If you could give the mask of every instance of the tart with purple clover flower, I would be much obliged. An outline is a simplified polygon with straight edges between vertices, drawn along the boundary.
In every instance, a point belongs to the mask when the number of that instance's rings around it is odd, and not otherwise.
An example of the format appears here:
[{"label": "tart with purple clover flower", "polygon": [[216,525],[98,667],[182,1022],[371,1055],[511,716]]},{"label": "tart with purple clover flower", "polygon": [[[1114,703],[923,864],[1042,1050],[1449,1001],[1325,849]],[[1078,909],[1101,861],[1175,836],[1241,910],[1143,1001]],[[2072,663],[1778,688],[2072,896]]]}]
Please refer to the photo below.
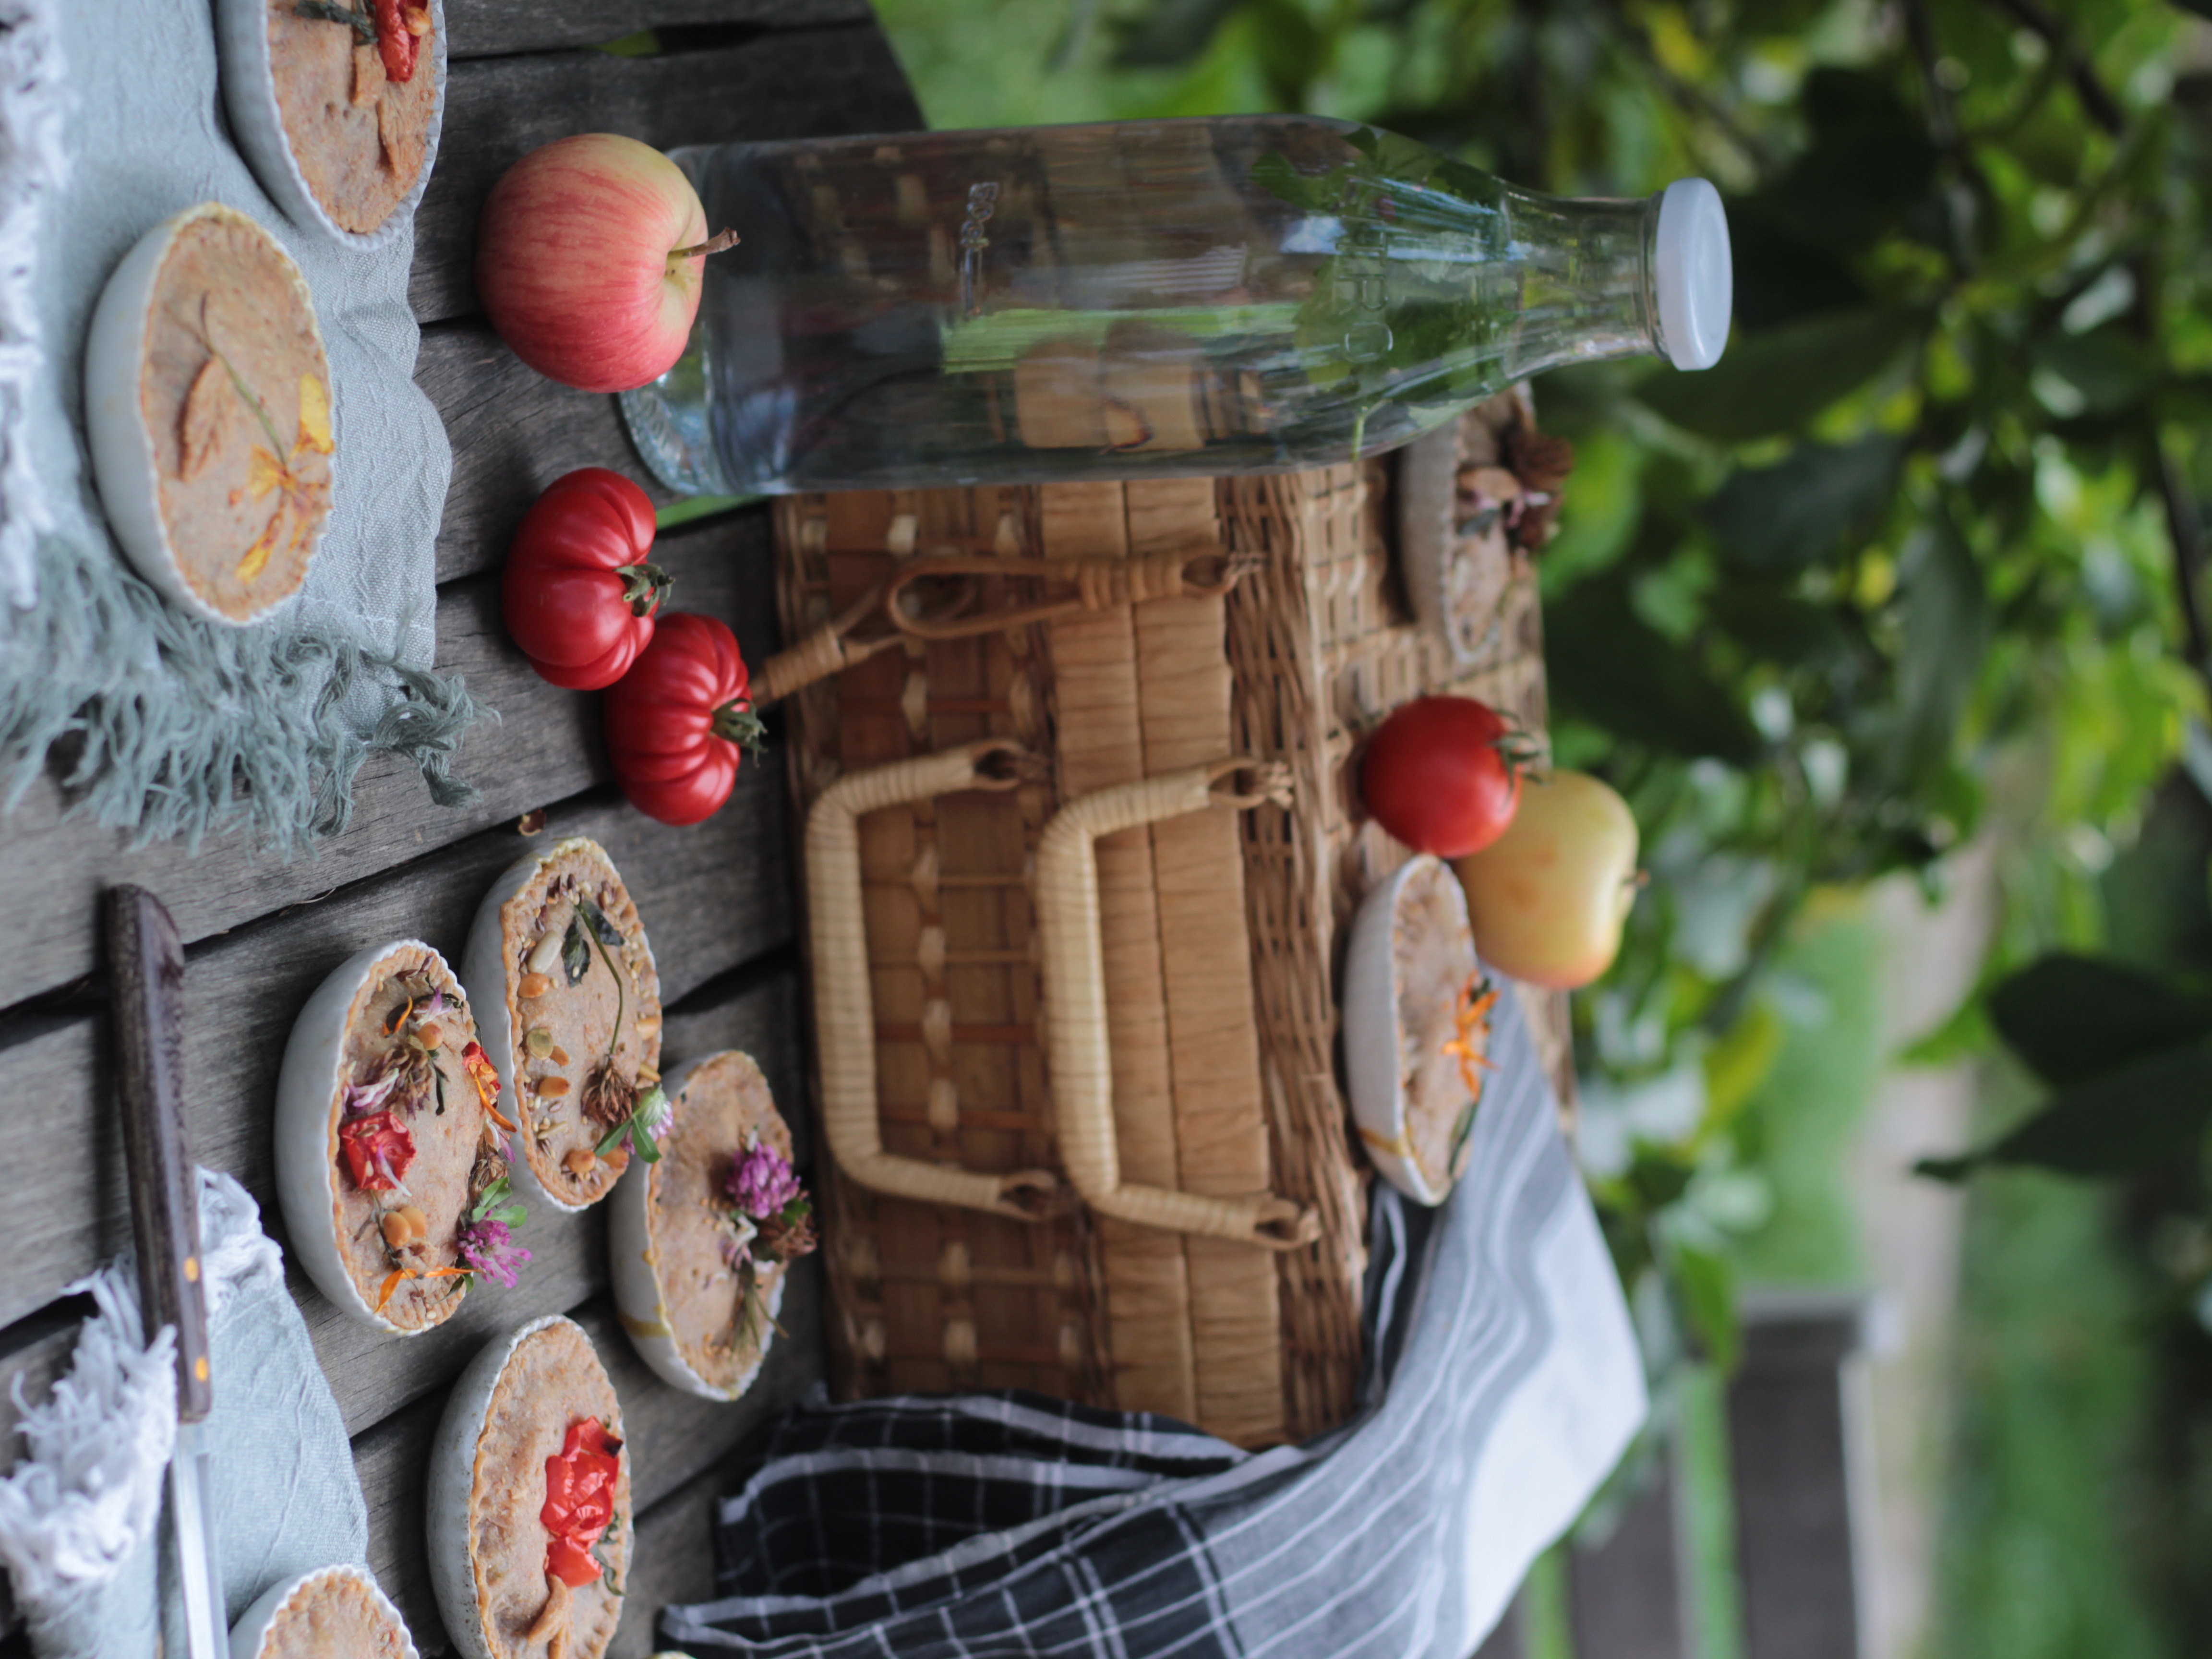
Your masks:
[{"label": "tart with purple clover flower", "polygon": [[483,1041],[518,1125],[514,1176],[519,1188],[564,1211],[579,1211],[604,1198],[633,1157],[651,1149],[658,1095],[661,1011],[657,969],[636,906],[605,849],[588,839],[569,837],[524,858],[505,872],[479,907],[461,966],[482,1024]]},{"label": "tart with purple clover flower", "polygon": [[670,1384],[708,1400],[735,1401],[751,1385],[773,1341],[790,1263],[816,1248],[811,1202],[792,1165],[792,1139],[758,1066],[743,1053],[724,1050],[680,1066],[667,1080],[668,1121],[653,1160],[635,1162],[610,1200],[610,1241],[614,1287],[622,1322],[641,1358]]},{"label": "tart with purple clover flower", "polygon": [[323,981],[295,1024],[280,1074],[276,1127],[278,1194],[296,1257],[323,1293],[348,1315],[392,1334],[416,1334],[448,1319],[476,1279],[510,1287],[529,1255],[513,1238],[524,1213],[511,1194],[509,1145],[495,1071],[478,1042],[468,1000],[442,956],[421,941],[404,940],[357,952]]}]

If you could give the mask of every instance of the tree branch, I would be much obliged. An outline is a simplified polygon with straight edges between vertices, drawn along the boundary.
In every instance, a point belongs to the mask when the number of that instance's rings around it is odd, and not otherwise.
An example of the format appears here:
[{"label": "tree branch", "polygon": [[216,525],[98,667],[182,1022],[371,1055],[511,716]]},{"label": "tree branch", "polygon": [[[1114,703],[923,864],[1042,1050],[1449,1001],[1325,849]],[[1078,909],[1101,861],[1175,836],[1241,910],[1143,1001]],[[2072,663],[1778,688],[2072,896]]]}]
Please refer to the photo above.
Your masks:
[{"label": "tree branch", "polygon": [[[1991,0],[1993,3],[2042,39],[2051,52],[2064,62],[2077,97],[2092,120],[2109,134],[2118,135],[2125,125],[2125,114],[2113,94],[2102,82],[2087,58],[2072,46],[2066,25],[2039,0]],[[2211,3],[2212,0],[2181,0],[2192,11]]]}]

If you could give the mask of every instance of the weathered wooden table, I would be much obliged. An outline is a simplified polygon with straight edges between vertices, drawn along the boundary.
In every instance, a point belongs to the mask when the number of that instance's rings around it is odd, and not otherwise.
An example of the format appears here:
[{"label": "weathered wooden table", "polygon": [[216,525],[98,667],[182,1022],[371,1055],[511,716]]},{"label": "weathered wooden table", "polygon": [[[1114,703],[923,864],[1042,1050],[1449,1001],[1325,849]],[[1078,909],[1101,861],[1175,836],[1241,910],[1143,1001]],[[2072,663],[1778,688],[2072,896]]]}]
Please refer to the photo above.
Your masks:
[{"label": "weathered wooden table", "polygon": [[[127,838],[64,817],[65,796],[48,776],[0,826],[0,884],[9,918],[0,964],[0,1157],[12,1196],[0,1218],[0,1470],[15,1456],[11,1383],[38,1391],[67,1360],[82,1311],[62,1289],[129,1242],[129,1221],[99,935],[99,897],[115,881],[142,883],[166,900],[187,941],[189,1127],[199,1159],[243,1180],[276,1237],[270,1119],[277,1068],[293,1016],[326,971],[361,946],[412,934],[457,957],[475,906],[495,875],[525,849],[516,820],[544,806],[552,833],[596,836],[622,867],[652,935],[667,1003],[666,1046],[678,1055],[735,1045],[757,1055],[785,1103],[802,1101],[793,863],[780,766],[745,767],[730,804],[703,826],[672,830],[632,812],[611,787],[594,698],[545,685],[508,644],[499,617],[498,571],[513,526],[541,488],[573,466],[603,464],[644,478],[611,398],[565,391],[519,364],[479,316],[470,273],[477,209],[502,170],[533,147],[573,131],[620,131],[655,145],[915,128],[921,118],[866,0],[447,0],[453,64],[442,148],[418,222],[411,298],[424,330],[417,377],[445,418],[456,462],[438,544],[438,662],[502,717],[471,732],[458,763],[482,798],[465,811],[434,807],[410,769],[375,762],[362,775],[352,826],[313,859],[287,861],[234,842],[131,849]],[[664,1387],[631,1354],[608,1298],[603,1212],[556,1218],[539,1209],[524,1235],[535,1256],[519,1289],[477,1293],[446,1327],[404,1343],[349,1323],[296,1273],[293,1283],[346,1419],[371,1516],[371,1561],[428,1655],[450,1649],[429,1595],[421,1519],[427,1449],[452,1378],[489,1334],[542,1314],[569,1310],[592,1332],[619,1387],[634,1449],[639,1541],[617,1655],[648,1654],[656,1607],[711,1588],[708,1516],[726,1452],[823,1372],[819,1273],[802,1273],[784,1307],[788,1334],[743,1403],[712,1406]],[[677,604],[728,620],[754,662],[774,647],[775,608],[768,515],[755,508],[668,533],[656,556],[678,578]],[[659,31],[657,55],[621,57],[588,48],[648,27]]]}]

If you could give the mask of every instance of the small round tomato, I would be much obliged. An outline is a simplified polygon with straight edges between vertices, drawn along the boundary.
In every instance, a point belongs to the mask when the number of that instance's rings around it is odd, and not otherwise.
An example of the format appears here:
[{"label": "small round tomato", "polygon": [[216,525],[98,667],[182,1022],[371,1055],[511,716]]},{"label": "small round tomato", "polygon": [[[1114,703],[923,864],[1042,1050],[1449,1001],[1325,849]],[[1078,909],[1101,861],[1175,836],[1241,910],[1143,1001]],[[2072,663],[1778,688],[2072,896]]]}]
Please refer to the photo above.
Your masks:
[{"label": "small round tomato", "polygon": [[543,678],[573,690],[600,690],[622,678],[653,635],[656,614],[672,585],[666,573],[647,560],[656,536],[655,509],[641,487],[617,472],[592,466],[556,479],[526,515],[511,545],[503,575],[503,608],[508,632]]},{"label": "small round tomato", "polygon": [[1417,850],[1451,859],[1480,851],[1498,839],[1511,822],[1519,802],[1521,768],[1528,757],[1528,742],[1513,724],[1479,700],[1453,696],[1429,696],[1407,704],[1395,711],[1371,736],[1361,763],[1360,792],[1369,812],[1394,836]]},{"label": "small round tomato", "polygon": [[743,750],[758,748],[762,724],[750,708],[748,672],[731,629],[717,619],[692,613],[673,613],[663,618],[654,637],[625,677],[606,692],[604,730],[617,781],[629,802],[650,817],[675,826],[699,823],[717,810],[731,793]]}]

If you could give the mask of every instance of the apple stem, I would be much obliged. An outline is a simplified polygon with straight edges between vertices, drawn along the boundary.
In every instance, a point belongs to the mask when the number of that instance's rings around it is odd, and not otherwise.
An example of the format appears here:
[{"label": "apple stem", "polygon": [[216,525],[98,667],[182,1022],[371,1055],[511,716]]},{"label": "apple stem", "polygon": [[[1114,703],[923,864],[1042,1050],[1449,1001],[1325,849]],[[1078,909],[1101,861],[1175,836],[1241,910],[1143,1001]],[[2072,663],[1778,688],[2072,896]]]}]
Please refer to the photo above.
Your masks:
[{"label": "apple stem", "polygon": [[708,241],[672,250],[667,257],[671,264],[681,259],[718,253],[738,245],[740,239],[734,231],[726,228]]}]

